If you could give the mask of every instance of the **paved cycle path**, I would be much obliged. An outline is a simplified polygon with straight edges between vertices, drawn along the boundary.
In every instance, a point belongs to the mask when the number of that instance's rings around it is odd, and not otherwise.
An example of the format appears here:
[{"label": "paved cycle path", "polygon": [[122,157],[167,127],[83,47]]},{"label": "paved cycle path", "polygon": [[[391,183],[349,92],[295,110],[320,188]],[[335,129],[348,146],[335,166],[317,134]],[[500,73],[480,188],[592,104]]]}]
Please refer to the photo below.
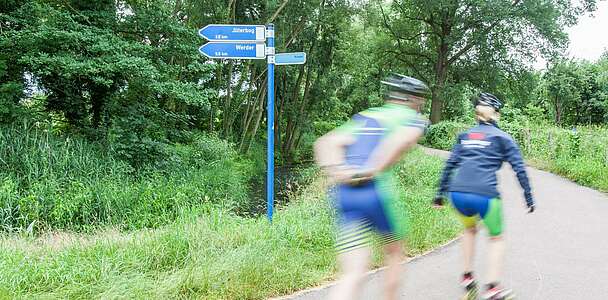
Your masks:
[{"label": "paved cycle path", "polygon": [[[522,191],[511,168],[506,164],[499,173],[500,189],[503,200],[506,227],[504,232],[507,243],[507,249],[503,281],[506,286],[512,288],[520,300],[549,299],[563,300],[578,299],[608,299],[608,196],[592,189],[581,186],[553,174],[531,168],[528,169],[538,210],[532,214],[526,214]],[[463,295],[458,285],[462,265],[460,240],[443,248],[403,265],[405,273],[402,285],[401,298],[414,300],[449,299],[458,299]],[[361,299],[382,299],[382,286],[383,271],[369,274]],[[482,230],[477,240],[476,272],[482,281],[485,273],[485,253],[487,238],[486,230]],[[288,299],[302,300],[325,299],[330,289],[326,287],[301,293]],[[446,152],[427,149],[434,154],[446,157]]]}]

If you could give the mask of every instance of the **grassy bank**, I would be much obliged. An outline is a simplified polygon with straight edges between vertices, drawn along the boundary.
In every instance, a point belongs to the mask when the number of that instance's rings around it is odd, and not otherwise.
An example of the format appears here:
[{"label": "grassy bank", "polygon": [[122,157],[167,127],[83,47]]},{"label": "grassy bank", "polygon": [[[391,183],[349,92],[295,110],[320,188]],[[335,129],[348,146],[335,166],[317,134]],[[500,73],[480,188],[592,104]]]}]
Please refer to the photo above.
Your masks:
[{"label": "grassy bank", "polygon": [[239,156],[230,144],[214,136],[198,134],[194,136],[188,145],[171,145],[164,159],[136,169],[122,160],[116,158],[116,153],[99,143],[94,143],[77,136],[68,137],[51,133],[51,128],[47,126],[36,126],[30,123],[16,123],[0,127],[0,231],[11,232],[27,231],[34,234],[51,230],[90,231],[107,226],[123,229],[136,229],[157,227],[171,222],[180,215],[194,211],[206,211],[214,207],[230,208],[247,203],[247,181],[254,175],[253,163]]},{"label": "grassy bank", "polygon": [[[595,188],[608,193],[608,177],[604,175],[608,173],[608,128],[595,126],[578,126],[574,129],[569,129],[548,125],[536,125],[529,122],[508,123],[508,122],[501,123],[501,128],[510,133],[518,142],[526,160],[531,165],[566,177],[580,184]],[[432,126],[424,144],[431,147],[450,151],[458,133],[468,128],[469,124],[454,122],[443,122]]]},{"label": "grassy bank", "polygon": [[[100,231],[95,234],[75,234],[63,233],[47,234],[37,238],[6,236],[0,241],[0,297],[33,299],[66,298],[125,298],[148,299],[192,298],[215,299],[259,299],[288,293],[332,279],[336,273],[332,216],[324,195],[324,186],[318,179],[278,213],[272,225],[263,218],[242,218],[220,209],[213,209],[200,217],[181,217],[174,223],[154,229],[145,229],[123,233],[111,230]],[[414,150],[397,169],[400,181],[399,185],[404,191],[400,206],[411,213],[412,230],[409,240],[410,254],[415,255],[455,237],[459,229],[450,212],[433,210],[429,204],[442,163],[439,159]]]}]

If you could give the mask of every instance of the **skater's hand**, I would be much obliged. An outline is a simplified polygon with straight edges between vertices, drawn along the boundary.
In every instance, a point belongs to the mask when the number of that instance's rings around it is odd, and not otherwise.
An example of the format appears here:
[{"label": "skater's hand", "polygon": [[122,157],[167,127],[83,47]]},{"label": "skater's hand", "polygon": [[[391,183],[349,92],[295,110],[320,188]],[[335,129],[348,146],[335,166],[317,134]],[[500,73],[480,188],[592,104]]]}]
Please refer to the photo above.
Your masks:
[{"label": "skater's hand", "polygon": [[374,170],[370,169],[362,169],[357,167],[349,166],[341,166],[343,167],[333,169],[329,172],[333,182],[338,183],[353,185],[359,185],[367,182],[373,179],[375,175]]},{"label": "skater's hand", "polygon": [[535,210],[535,202],[533,198],[531,192],[530,194],[529,192],[524,194],[526,201],[526,205],[528,209],[528,213],[533,213]]},{"label": "skater's hand", "polygon": [[444,207],[444,203],[445,197],[441,194],[439,194],[435,196],[433,200],[433,207],[437,209],[439,209]]},{"label": "skater's hand", "polygon": [[370,181],[374,178],[377,173],[374,169],[368,168],[364,169],[358,169],[351,177],[348,183],[348,184],[353,185],[359,185],[364,184]]},{"label": "skater's hand", "polygon": [[535,204],[529,204],[527,205],[528,209],[528,214],[533,213],[535,210]]},{"label": "skater's hand", "polygon": [[351,176],[357,171],[351,166],[343,165],[337,165],[339,166],[326,167],[325,169],[327,173],[329,176],[331,183],[336,184],[340,183],[344,183],[349,180],[350,180]]}]

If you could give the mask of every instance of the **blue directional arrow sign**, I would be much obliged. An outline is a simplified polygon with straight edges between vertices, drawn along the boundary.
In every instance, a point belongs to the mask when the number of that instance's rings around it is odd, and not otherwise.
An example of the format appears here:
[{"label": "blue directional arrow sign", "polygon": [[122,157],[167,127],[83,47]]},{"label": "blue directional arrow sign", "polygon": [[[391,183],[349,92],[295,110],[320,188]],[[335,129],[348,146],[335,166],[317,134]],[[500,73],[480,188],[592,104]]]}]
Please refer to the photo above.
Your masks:
[{"label": "blue directional arrow sign", "polygon": [[201,53],[210,58],[237,59],[263,59],[266,57],[265,52],[265,45],[256,43],[239,43],[209,42],[198,49]]},{"label": "blue directional arrow sign", "polygon": [[304,64],[306,61],[306,53],[302,52],[296,52],[292,53],[279,53],[275,55],[275,64],[278,65],[287,65]]},{"label": "blue directional arrow sign", "polygon": [[212,24],[206,26],[199,30],[199,35],[209,41],[218,42],[222,41],[229,42],[264,42],[266,38],[265,35],[265,26],[261,25],[241,25],[219,24]]},{"label": "blue directional arrow sign", "polygon": [[267,129],[267,178],[266,182],[267,212],[268,219],[272,222],[274,207],[274,141],[275,123],[274,119],[275,95],[275,65],[293,65],[306,63],[306,53],[302,52],[275,54],[275,24],[261,25],[210,24],[199,30],[199,35],[210,42],[199,48],[199,52],[210,58],[229,59],[262,59],[267,58]]}]

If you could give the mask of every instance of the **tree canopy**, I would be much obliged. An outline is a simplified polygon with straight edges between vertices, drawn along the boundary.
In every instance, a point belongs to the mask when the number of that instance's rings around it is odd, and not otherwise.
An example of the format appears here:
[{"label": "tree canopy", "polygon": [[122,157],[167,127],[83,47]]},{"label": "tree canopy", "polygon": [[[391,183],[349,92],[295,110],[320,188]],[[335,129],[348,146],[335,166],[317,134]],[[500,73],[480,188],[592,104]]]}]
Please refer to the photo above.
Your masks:
[{"label": "tree canopy", "polygon": [[[93,1],[71,0],[9,0],[0,5],[0,122],[9,123],[27,116],[52,122],[58,131],[79,134],[106,145],[135,166],[165,157],[165,144],[189,143],[192,132],[211,132],[235,144],[242,153],[248,153],[265,139],[266,79],[266,62],[239,60],[208,60],[196,51],[205,41],[196,35],[198,29],[210,23],[264,24],[274,22],[277,35],[277,52],[307,51],[308,63],[300,66],[282,66],[276,69],[276,148],[281,161],[292,162],[307,158],[313,138],[334,127],[359,110],[382,103],[382,91],[379,81],[390,72],[404,73],[425,80],[432,88],[430,119],[434,122],[462,117],[467,114],[470,96],[481,90],[492,92],[517,108],[532,105],[547,111],[558,124],[606,123],[606,57],[597,63],[570,61],[560,58],[569,40],[564,29],[576,23],[580,16],[595,9],[595,1],[467,0],[420,1],[410,0],[381,1],[317,0],[294,1],[220,0],[109,0]],[[546,72],[532,70],[532,64],[539,55],[552,62]]]}]

